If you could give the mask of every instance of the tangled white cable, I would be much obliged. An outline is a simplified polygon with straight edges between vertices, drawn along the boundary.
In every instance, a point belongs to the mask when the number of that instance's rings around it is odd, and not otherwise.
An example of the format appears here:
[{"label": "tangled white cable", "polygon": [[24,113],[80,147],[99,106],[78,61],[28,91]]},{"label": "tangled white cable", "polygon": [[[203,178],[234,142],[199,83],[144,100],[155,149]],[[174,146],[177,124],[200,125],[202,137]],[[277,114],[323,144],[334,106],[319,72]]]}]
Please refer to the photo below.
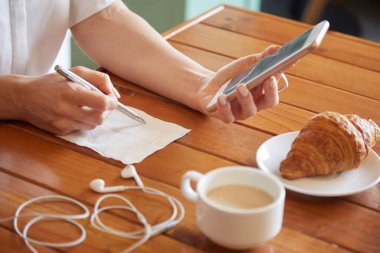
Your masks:
[{"label": "tangled white cable", "polygon": [[[90,189],[98,193],[105,193],[118,192],[126,190],[141,190],[145,193],[165,197],[172,206],[173,211],[171,215],[167,220],[152,226],[141,212],[126,198],[120,195],[114,194],[108,194],[101,197],[96,201],[93,212],[91,216],[91,224],[97,229],[101,231],[125,238],[138,239],[139,240],[122,252],[125,253],[129,253],[141,245],[153,236],[163,232],[177,225],[184,218],[185,212],[183,205],[179,200],[163,192],[153,188],[145,187],[136,171],[135,167],[133,165],[129,165],[121,171],[121,177],[126,179],[133,178],[138,186],[126,186],[122,185],[106,187],[103,179],[95,179],[90,182]],[[107,226],[103,223],[99,217],[99,214],[110,209],[124,209],[133,212],[144,227],[144,229],[131,232],[126,232],[114,229]],[[123,201],[127,205],[112,205],[101,207],[100,206],[104,200],[109,198],[115,198]]]},{"label": "tangled white cable", "polygon": [[[80,244],[85,240],[86,236],[86,231],[83,226],[75,220],[84,219],[89,217],[90,213],[87,207],[78,201],[72,198],[60,195],[47,195],[33,198],[25,202],[18,207],[14,216],[3,219],[0,220],[0,223],[13,219],[13,225],[16,232],[24,241],[28,248],[34,253],[39,253],[31,244],[32,243],[43,246],[54,247],[69,247],[76,246]],[[67,242],[60,242],[58,243],[42,241],[34,239],[28,237],[28,232],[32,225],[38,222],[47,219],[58,219],[63,220],[77,226],[81,233],[80,237],[75,240]],[[36,202],[51,200],[55,200],[57,199],[67,201],[77,205],[85,211],[80,214],[74,214],[70,215],[62,214],[36,213],[31,213],[21,214],[22,210],[29,205]],[[36,216],[29,221],[28,221],[24,228],[21,232],[18,226],[18,219],[21,217],[27,217],[29,216]]]},{"label": "tangled white cable", "polygon": [[[114,194],[108,194],[99,198],[95,204],[93,212],[91,216],[91,224],[97,229],[101,231],[125,238],[140,239],[131,246],[122,252],[127,253],[131,252],[151,238],[153,236],[163,232],[177,225],[184,218],[185,212],[184,208],[181,202],[175,198],[165,193],[153,188],[137,186],[119,186],[124,188],[124,190],[141,190],[146,193],[165,197],[172,206],[173,210],[172,214],[169,219],[153,226],[149,224],[144,215],[139,211],[136,208],[128,199],[120,195]],[[126,232],[114,229],[104,224],[99,217],[100,213],[111,209],[123,209],[135,213],[138,219],[144,227],[144,229],[131,232]],[[101,207],[100,206],[103,201],[110,198],[115,198],[121,200],[127,204],[125,205],[112,205]]]},{"label": "tangled white cable", "polygon": [[[171,205],[173,209],[171,216],[166,220],[160,223],[153,225],[149,224],[144,215],[126,198],[120,195],[114,194],[109,194],[101,196],[96,202],[90,220],[92,226],[97,229],[103,232],[126,238],[139,239],[122,253],[128,253],[134,250],[152,237],[169,229],[181,222],[184,217],[185,213],[184,207],[180,201],[174,197],[156,189],[144,186],[141,180],[132,165],[125,168],[122,173],[122,178],[133,178],[139,186],[119,186],[105,187],[104,181],[100,179],[93,180],[90,184],[91,189],[99,193],[104,193],[117,192],[127,190],[141,190],[145,193],[165,197]],[[80,202],[72,198],[60,195],[47,195],[30,199],[22,204],[18,207],[14,216],[3,219],[0,219],[0,223],[10,220],[13,220],[14,229],[20,237],[24,239],[26,246],[34,253],[39,253],[31,244],[32,243],[43,246],[54,247],[68,247],[77,246],[85,240],[86,236],[86,231],[82,225],[75,220],[84,219],[90,216],[90,212],[86,206]],[[79,238],[73,241],[56,243],[37,240],[28,237],[28,231],[34,224],[47,219],[58,219],[63,220],[77,226],[81,233]],[[114,229],[104,224],[99,217],[101,213],[113,209],[121,209],[133,212],[144,227],[143,229],[131,232],[127,232]],[[22,210],[29,205],[36,202],[57,199],[67,201],[76,205],[83,209],[83,213],[70,215],[62,214],[36,213],[31,213],[21,214]],[[110,198],[119,199],[127,205],[110,205],[101,207],[102,202]],[[27,217],[29,216],[33,217],[25,226],[21,232],[18,226],[18,219],[21,217]]]}]

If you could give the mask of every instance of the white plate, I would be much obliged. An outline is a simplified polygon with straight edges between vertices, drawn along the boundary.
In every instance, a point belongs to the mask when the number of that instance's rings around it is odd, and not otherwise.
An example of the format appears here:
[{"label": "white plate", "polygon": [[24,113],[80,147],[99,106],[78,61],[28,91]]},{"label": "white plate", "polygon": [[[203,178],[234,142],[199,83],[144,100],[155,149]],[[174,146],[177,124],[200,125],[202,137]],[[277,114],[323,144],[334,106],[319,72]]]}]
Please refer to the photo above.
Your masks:
[{"label": "white plate", "polygon": [[288,189],[297,192],[309,195],[329,197],[342,196],[354,194],[368,189],[376,185],[380,180],[380,157],[372,150],[364,161],[360,165],[357,169],[342,172],[332,175],[324,176],[320,176],[290,180],[282,178],[279,170],[280,162],[284,160],[291,147],[292,143],[299,133],[298,131],[283,134],[273,137],[261,145],[257,151],[256,158],[257,163],[260,169],[264,171],[272,174],[278,178],[284,185]]}]

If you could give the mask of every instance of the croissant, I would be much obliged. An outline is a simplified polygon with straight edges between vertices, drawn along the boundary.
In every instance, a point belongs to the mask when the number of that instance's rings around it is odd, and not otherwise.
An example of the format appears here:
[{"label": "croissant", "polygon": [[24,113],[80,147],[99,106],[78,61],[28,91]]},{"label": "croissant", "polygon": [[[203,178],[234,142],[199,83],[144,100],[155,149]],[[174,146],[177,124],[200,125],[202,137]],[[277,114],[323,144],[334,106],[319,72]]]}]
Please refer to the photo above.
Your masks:
[{"label": "croissant", "polygon": [[284,160],[280,163],[280,170],[282,177],[289,179],[294,179],[311,176],[332,174],[344,170],[350,170],[358,167],[361,161],[367,156],[371,149],[380,138],[380,129],[376,123],[369,119],[363,119],[356,115],[344,115],[334,112],[325,112],[316,115],[308,121],[292,144],[291,149]]}]

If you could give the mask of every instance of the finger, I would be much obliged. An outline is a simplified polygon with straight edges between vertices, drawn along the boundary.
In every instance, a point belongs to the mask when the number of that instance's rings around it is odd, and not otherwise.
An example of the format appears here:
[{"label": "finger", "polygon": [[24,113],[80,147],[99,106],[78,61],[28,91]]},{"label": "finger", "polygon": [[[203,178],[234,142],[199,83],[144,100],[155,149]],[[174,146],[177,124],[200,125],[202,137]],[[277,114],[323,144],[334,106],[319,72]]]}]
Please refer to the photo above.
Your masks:
[{"label": "finger", "polygon": [[116,97],[117,97],[121,95],[116,91],[115,93],[115,89],[108,74],[93,70],[80,66],[78,66],[76,67],[71,68],[72,72],[73,72],[94,85],[106,94],[108,95],[112,95]]},{"label": "finger", "polygon": [[255,115],[257,110],[257,109],[254,102],[252,94],[249,91],[245,84],[243,84],[238,87],[237,98],[238,101],[240,105],[240,111],[238,119],[245,119]]},{"label": "finger", "polygon": [[64,98],[71,102],[80,107],[85,106],[101,111],[112,110],[117,107],[117,102],[116,98],[109,96],[96,92],[89,90],[77,84],[68,81],[68,87],[63,93]]},{"label": "finger", "polygon": [[118,99],[122,97],[121,96],[117,89],[114,87],[112,87],[112,91],[113,93]]},{"label": "finger", "polygon": [[281,47],[282,46],[276,45],[271,45],[269,46],[263,50],[259,55],[258,53],[257,61],[259,61],[268,56],[269,55],[273,54],[278,51]]},{"label": "finger", "polygon": [[272,76],[264,82],[264,94],[259,100],[256,104],[258,111],[266,108],[270,108],[273,107],[278,104],[279,100],[277,81],[274,76]]},{"label": "finger", "polygon": [[56,111],[56,112],[59,116],[71,119],[88,125],[94,126],[101,125],[104,121],[106,117],[104,117],[110,113],[110,111],[106,111],[104,112],[97,110],[93,110],[89,108],[85,108],[79,107],[74,104],[68,103],[62,103],[61,105],[57,106]]},{"label": "finger", "polygon": [[284,72],[280,72],[273,75],[276,79],[277,81],[278,82],[281,77],[281,76],[283,73]]},{"label": "finger", "polygon": [[219,83],[221,84],[230,79],[234,77],[255,64],[258,61],[270,54],[272,54],[277,51],[280,47],[281,46],[275,45],[271,45],[261,52],[262,53],[247,55],[249,56],[242,57],[230,63],[223,67],[217,72],[216,77]]},{"label": "finger", "polygon": [[226,81],[236,76],[247,69],[255,64],[258,60],[260,56],[260,54],[253,54],[243,57],[242,57],[228,64],[223,67],[216,73],[215,77],[218,81],[217,83],[221,84],[221,85]]},{"label": "finger", "polygon": [[[265,94],[264,84],[266,80],[265,81],[253,89],[251,92],[253,94],[254,100],[255,101],[260,101],[258,100],[262,98],[261,97]],[[281,73],[283,72],[281,72],[274,75],[272,75],[276,78],[277,82],[277,88],[278,86],[279,81],[281,78]]]},{"label": "finger", "polygon": [[72,120],[65,118],[67,119],[62,119],[52,122],[52,123],[48,130],[58,135],[65,135],[72,132],[76,130],[90,130],[95,128],[96,126],[87,124],[73,120]]},{"label": "finger", "polygon": [[283,72],[279,72],[281,73],[278,73],[272,76],[276,77],[275,78],[277,82],[277,86],[278,92],[279,92],[284,89],[286,85],[285,86],[286,81],[284,80],[282,76],[283,74]]},{"label": "finger", "polygon": [[271,45],[269,46],[263,50],[262,54],[261,52],[261,57],[263,58],[276,52],[282,47],[278,45]]},{"label": "finger", "polygon": [[233,115],[232,112],[230,103],[227,100],[225,95],[223,95],[218,98],[217,108],[218,118],[225,122],[226,123],[230,123],[234,121],[235,120]]}]

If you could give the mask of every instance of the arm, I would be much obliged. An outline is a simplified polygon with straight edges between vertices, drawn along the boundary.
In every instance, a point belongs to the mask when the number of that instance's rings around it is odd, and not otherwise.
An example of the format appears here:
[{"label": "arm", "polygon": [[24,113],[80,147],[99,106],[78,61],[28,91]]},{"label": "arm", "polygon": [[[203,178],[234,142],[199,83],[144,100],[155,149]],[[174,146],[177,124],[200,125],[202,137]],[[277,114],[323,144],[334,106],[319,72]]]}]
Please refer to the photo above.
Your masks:
[{"label": "arm", "polygon": [[202,78],[212,73],[212,71],[208,70],[176,50],[157,33],[149,24],[140,17],[131,11],[121,2],[117,2],[112,5],[75,26],[71,30],[75,39],[84,51],[101,66],[121,77],[131,81],[162,95],[187,105],[195,109],[197,108],[194,97]]},{"label": "arm", "polygon": [[[205,106],[219,86],[266,55],[267,50],[261,54],[253,55],[238,60],[215,73],[205,68],[176,50],[141,18],[129,10],[122,2],[118,1],[102,11],[90,17],[71,28],[74,37],[82,49],[92,58],[102,66],[119,76],[186,105],[207,114]],[[257,110],[273,106],[278,103],[277,84],[276,79],[269,79],[255,95],[251,94],[245,86],[238,88],[241,93],[236,104],[228,103],[223,96],[218,100],[218,110],[212,115],[221,119],[226,122],[247,118],[255,114]]]}]

